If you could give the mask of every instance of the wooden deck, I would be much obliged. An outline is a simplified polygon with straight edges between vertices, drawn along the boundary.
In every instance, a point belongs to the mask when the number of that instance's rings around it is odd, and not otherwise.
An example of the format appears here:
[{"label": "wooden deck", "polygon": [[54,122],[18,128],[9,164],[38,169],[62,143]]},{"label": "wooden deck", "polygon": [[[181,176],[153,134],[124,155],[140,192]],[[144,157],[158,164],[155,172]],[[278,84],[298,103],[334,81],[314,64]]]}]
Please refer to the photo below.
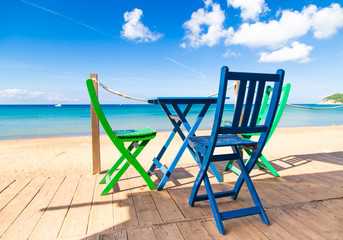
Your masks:
[{"label": "wooden deck", "polygon": [[[268,172],[256,169],[252,173],[254,183],[271,222],[270,227],[263,224],[258,215],[224,221],[227,233],[224,237],[217,230],[208,201],[197,203],[192,208],[188,204],[190,190],[198,170],[197,165],[179,165],[163,191],[149,191],[140,177],[131,169],[110,194],[103,196],[99,195],[103,185],[96,184],[101,176],[82,175],[16,180],[8,182],[0,182],[0,239],[112,239],[239,239],[343,239],[343,152],[291,156],[271,161],[283,177],[274,179]],[[253,205],[246,188],[244,186],[238,199],[234,202],[231,198],[217,199],[221,211]],[[234,173],[224,172],[225,183],[219,183],[211,176],[214,190],[231,189],[236,178]],[[155,182],[159,181],[158,176],[153,176]]]}]

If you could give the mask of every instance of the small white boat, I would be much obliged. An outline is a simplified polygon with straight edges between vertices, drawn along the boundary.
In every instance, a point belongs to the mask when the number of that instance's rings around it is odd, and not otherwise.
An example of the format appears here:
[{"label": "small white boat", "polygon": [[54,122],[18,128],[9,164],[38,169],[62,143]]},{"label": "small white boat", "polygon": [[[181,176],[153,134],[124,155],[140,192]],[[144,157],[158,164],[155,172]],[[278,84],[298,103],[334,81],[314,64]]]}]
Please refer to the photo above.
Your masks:
[{"label": "small white boat", "polygon": [[61,107],[63,105],[61,104],[56,104],[55,107]]}]

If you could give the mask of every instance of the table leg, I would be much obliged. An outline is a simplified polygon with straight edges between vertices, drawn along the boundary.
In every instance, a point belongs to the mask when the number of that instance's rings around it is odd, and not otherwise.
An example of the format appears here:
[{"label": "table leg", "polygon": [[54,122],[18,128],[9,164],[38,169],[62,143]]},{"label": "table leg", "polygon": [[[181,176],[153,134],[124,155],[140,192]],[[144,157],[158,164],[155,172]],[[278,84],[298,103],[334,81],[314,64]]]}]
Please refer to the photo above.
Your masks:
[{"label": "table leg", "polygon": [[[197,161],[193,150],[189,147],[188,142],[188,138],[195,135],[195,132],[199,126],[202,120],[210,105],[206,104],[201,111],[192,127],[189,125],[185,117],[177,105],[173,105],[173,107],[175,111],[179,117],[180,120],[184,125],[188,133],[187,137],[184,137],[183,133],[181,132],[183,134],[180,134],[181,129],[179,124],[176,124],[175,120],[170,118],[170,111],[167,109],[165,110],[169,118],[174,126],[174,130],[176,129],[184,141],[181,146],[177,154],[169,167],[166,171],[165,174],[162,179],[157,188],[157,190],[162,190],[164,186],[168,180],[171,174],[174,170],[177,164],[186,148],[187,147],[189,148],[193,156],[198,164],[199,164]],[[212,164],[211,168],[212,172],[216,177],[219,181],[223,181],[221,177],[216,169],[213,164]]]},{"label": "table leg", "polygon": [[[168,109],[165,105],[161,105],[162,109],[164,110],[168,117],[172,122],[174,126],[174,128],[167,140],[165,144],[164,144],[157,157],[153,159],[153,162],[149,170],[148,169],[148,174],[151,175],[155,169],[157,165],[155,162],[160,162],[160,161],[166,150],[169,146],[171,142],[175,135],[175,134],[177,130],[179,134],[183,141],[185,138],[185,136],[183,134],[180,128],[180,127],[182,123],[183,122],[179,121],[174,124],[173,120],[170,118],[171,114]],[[187,116],[192,106],[193,105],[187,105],[187,106],[183,113],[183,116]],[[191,152],[194,157],[195,152]],[[164,170],[164,174],[166,174]],[[181,135],[180,132],[180,130],[181,131]]]},{"label": "table leg", "polygon": [[[182,122],[186,129],[189,133],[187,137],[188,140],[188,137],[196,136],[195,135],[195,131],[191,130],[194,129],[197,130],[204,117],[210,106],[209,104],[205,104],[203,108],[199,114],[194,124],[193,123],[193,127],[191,127],[185,117],[182,113],[180,109],[177,104],[172,104],[172,106],[174,110],[177,114]],[[213,174],[219,182],[223,182],[223,180],[218,171],[215,167],[213,163],[211,161],[210,166],[210,168]],[[200,164],[197,159],[196,155],[193,149],[187,145],[188,148],[193,157],[199,166],[200,166]],[[191,135],[190,133],[191,131],[194,132],[194,134]],[[184,137],[183,140],[185,141]]]}]

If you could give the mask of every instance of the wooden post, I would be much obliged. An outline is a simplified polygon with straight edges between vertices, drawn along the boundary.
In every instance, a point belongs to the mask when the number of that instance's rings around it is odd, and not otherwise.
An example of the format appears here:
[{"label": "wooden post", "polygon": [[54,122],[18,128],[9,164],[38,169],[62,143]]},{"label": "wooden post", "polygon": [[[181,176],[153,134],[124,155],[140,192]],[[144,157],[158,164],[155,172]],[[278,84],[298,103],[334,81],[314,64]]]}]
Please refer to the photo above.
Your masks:
[{"label": "wooden post", "polygon": [[[99,124],[99,120],[97,116],[93,106],[91,102],[91,118],[92,138],[92,150],[93,170],[93,174],[97,174],[100,173],[101,169],[100,156],[100,141]],[[98,97],[98,83],[94,81],[93,82],[94,86],[97,95]],[[90,79],[94,79],[98,80],[98,78],[97,74],[90,74]]]}]

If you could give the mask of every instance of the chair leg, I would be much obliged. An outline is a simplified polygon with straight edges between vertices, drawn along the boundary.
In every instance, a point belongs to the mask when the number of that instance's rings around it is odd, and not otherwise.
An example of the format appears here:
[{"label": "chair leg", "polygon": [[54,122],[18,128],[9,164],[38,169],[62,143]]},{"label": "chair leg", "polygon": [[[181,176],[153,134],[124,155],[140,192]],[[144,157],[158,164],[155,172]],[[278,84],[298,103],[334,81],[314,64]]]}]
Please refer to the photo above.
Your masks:
[{"label": "chair leg", "polygon": [[132,155],[129,154],[128,159],[127,159],[132,166],[136,169],[145,181],[147,184],[150,190],[152,190],[156,188],[153,182],[148,174],[145,170],[137,160],[136,158],[139,154],[144,148],[150,140],[145,140],[141,142],[141,143]]},{"label": "chair leg", "polygon": [[[260,157],[261,162],[257,161],[256,164],[260,169],[269,169],[272,174],[276,177],[280,177],[280,176],[276,170],[274,168],[264,156],[262,153]],[[225,167],[225,171],[231,170],[235,172],[235,173],[239,175],[241,172],[240,170],[232,165],[234,161],[235,160],[230,160]],[[244,149],[246,153],[250,156],[251,155],[251,151],[248,149]],[[250,160],[250,157],[245,163],[246,166]]]},{"label": "chair leg", "polygon": [[225,234],[225,231],[220,213],[217,205],[213,191],[208,177],[206,172],[205,170],[205,174],[204,181],[207,194],[210,204],[215,220],[218,230],[221,234]]},{"label": "chair leg", "polygon": [[128,168],[130,165],[129,161],[128,163],[127,161],[116,174],[107,184],[105,188],[103,190],[100,195],[106,195],[116,183]]},{"label": "chair leg", "polygon": [[199,172],[192,188],[191,195],[190,193],[189,205],[193,207],[194,206],[195,198],[197,194],[204,177],[207,170],[207,168],[205,171],[203,164],[202,166],[203,160],[203,158],[199,152],[197,152],[196,154],[199,162],[200,170]]},{"label": "chair leg", "polygon": [[203,158],[199,152],[196,152],[197,161],[200,167],[200,170],[195,181],[191,192],[189,201],[189,205],[193,207],[194,205],[195,199],[196,197],[202,181],[204,181],[207,194],[215,220],[218,229],[220,233],[225,234],[225,230],[222,221],[218,207],[216,203],[213,191],[211,187],[207,173],[209,166],[208,160],[207,162],[206,160],[207,164],[204,164]]},{"label": "chair leg", "polygon": [[106,178],[107,178],[113,174],[117,169],[123,161],[126,158],[123,156],[121,156],[111,168],[104,176],[99,183],[100,184],[105,184],[106,182]]},{"label": "chair leg", "polygon": [[[120,165],[123,161],[126,158],[122,155],[111,168],[104,176],[102,179],[99,183],[99,184],[103,184],[106,183],[106,177],[107,179],[109,175],[110,177]],[[134,147],[132,142],[127,149],[130,153]]]},{"label": "chair leg", "polygon": [[260,158],[263,163],[271,172],[275,177],[280,177],[280,176],[276,170],[274,168],[264,156],[265,155],[261,154]]},{"label": "chair leg", "polygon": [[[253,168],[256,162],[257,160],[258,162],[258,158],[261,153],[260,149],[255,151],[253,151],[250,157],[250,161],[247,163],[245,165],[248,175],[249,174]],[[245,180],[242,174],[239,175],[234,187],[235,195],[234,195],[231,197],[235,200],[238,196],[240,190]],[[233,151],[235,151],[234,148],[233,146]],[[242,160],[243,162],[243,159]]]},{"label": "chair leg", "polygon": [[[101,193],[101,195],[103,195],[107,194],[120,178],[128,168],[131,165],[136,169],[145,181],[147,184],[150,190],[156,189],[155,188],[155,186],[153,182],[148,174],[140,164],[137,160],[136,158],[144,148],[150,140],[144,140],[139,145],[135,151],[131,154],[130,152],[134,147],[135,143],[133,141],[126,150],[126,152],[122,152],[123,155],[122,155],[109,171],[108,171],[100,182],[100,184],[106,182],[107,185],[105,187]],[[123,161],[126,158],[126,162],[114,176],[111,180],[110,177],[115,171]]]},{"label": "chair leg", "polygon": [[240,175],[241,171],[239,169],[232,165],[234,161],[235,160],[229,160],[227,164],[228,165],[226,165],[224,170],[226,171],[230,170],[234,172],[238,175]]},{"label": "chair leg", "polygon": [[265,212],[259,197],[251,179],[249,175],[249,173],[246,167],[242,158],[240,156],[238,160],[237,160],[242,172],[241,175],[244,179],[246,183],[253,200],[255,204],[260,210],[260,215],[261,219],[265,224],[269,225],[270,223]]}]

